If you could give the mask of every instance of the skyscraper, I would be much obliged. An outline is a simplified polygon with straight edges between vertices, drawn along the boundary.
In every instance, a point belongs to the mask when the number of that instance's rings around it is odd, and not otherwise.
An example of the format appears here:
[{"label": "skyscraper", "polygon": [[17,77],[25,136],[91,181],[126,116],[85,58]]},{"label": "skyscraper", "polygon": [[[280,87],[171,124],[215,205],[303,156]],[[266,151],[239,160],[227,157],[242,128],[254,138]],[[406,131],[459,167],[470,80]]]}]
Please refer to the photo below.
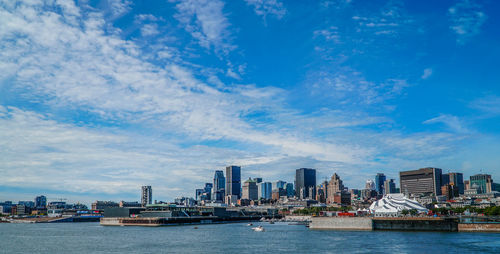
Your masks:
[{"label": "skyscraper", "polygon": [[295,195],[293,183],[287,183],[285,186],[286,191],[287,193],[287,197],[293,197]]},{"label": "skyscraper", "polygon": [[375,181],[376,191],[379,193],[377,194],[383,195],[384,193],[384,184],[386,180],[386,176],[382,173],[377,173],[375,177]]},{"label": "skyscraper", "polygon": [[396,186],[394,180],[395,179],[386,179],[384,183],[384,194],[387,194],[396,193]]},{"label": "skyscraper", "polygon": [[141,204],[144,208],[147,204],[152,204],[152,187],[150,186],[142,186],[142,193],[141,200]]},{"label": "skyscraper", "polygon": [[258,198],[269,199],[271,199],[272,193],[272,184],[269,182],[262,182],[257,184],[258,188]]},{"label": "skyscraper", "polygon": [[464,185],[463,174],[461,173],[448,173],[449,177],[449,181],[451,185],[452,183],[455,187],[459,188],[458,189],[459,194],[464,194]]},{"label": "skyscraper", "polygon": [[212,199],[216,201],[224,201],[225,191],[225,181],[224,172],[221,170],[216,170],[214,176],[213,191],[213,195]]},{"label": "skyscraper", "polygon": [[335,194],[340,193],[344,190],[343,182],[340,178],[335,172],[328,183],[326,199],[326,202],[330,204],[330,203],[334,203]]},{"label": "skyscraper", "polygon": [[37,209],[41,209],[46,208],[47,204],[47,200],[45,196],[44,195],[40,195],[40,196],[35,197],[34,203],[35,201],[35,206]]},{"label": "skyscraper", "polygon": [[436,196],[441,195],[441,180],[442,170],[439,168],[423,168],[416,170],[408,171],[404,171],[400,172],[400,183],[401,193],[406,193],[410,195],[415,194],[415,195],[428,194],[432,194]]},{"label": "skyscraper", "polygon": [[250,178],[244,182],[242,189],[242,199],[255,200],[259,199],[258,198],[258,189],[256,181]]},{"label": "skyscraper", "polygon": [[225,187],[226,196],[230,196],[234,195],[238,197],[236,198],[241,198],[241,167],[237,166],[230,166],[226,167],[226,189]]},{"label": "skyscraper", "polygon": [[272,188],[273,192],[275,190],[284,189],[285,187],[286,182],[284,181],[279,180],[277,181],[272,183]]},{"label": "skyscraper", "polygon": [[[301,168],[296,170],[295,183],[295,189],[296,191],[295,196],[299,198],[300,199],[305,199],[311,197],[315,197],[316,179],[316,170],[314,169],[305,168]],[[312,191],[314,193],[309,193]]]},{"label": "skyscraper", "polygon": [[476,188],[478,192],[478,194],[492,192],[492,188],[493,182],[491,176],[492,175],[484,174],[475,174],[477,175],[470,176],[470,188]]}]

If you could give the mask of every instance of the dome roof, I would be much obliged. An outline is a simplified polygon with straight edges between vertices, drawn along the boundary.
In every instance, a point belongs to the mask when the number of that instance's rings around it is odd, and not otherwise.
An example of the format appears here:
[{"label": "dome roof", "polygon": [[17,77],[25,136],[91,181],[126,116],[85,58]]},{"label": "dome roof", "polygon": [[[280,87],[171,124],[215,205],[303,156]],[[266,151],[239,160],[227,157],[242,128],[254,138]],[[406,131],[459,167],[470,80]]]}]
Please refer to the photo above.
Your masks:
[{"label": "dome roof", "polygon": [[371,213],[398,213],[404,210],[410,210],[414,209],[420,212],[427,212],[428,210],[416,201],[406,198],[403,194],[400,193],[396,194],[387,194],[381,199],[371,204],[369,209]]}]

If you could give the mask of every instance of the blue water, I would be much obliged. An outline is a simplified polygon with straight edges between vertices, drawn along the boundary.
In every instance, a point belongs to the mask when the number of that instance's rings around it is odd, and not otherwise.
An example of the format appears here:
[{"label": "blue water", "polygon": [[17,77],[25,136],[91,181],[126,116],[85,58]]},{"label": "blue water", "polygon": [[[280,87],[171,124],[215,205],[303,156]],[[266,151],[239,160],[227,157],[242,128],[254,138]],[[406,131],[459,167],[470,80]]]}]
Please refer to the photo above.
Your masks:
[{"label": "blue water", "polygon": [[265,226],[266,232],[253,232],[245,223],[210,225],[198,225],[196,229],[192,226],[150,227],[105,227],[95,223],[24,224],[16,224],[0,223],[0,253],[293,253],[481,253],[500,253],[500,233],[407,232],[383,231],[315,231],[300,225],[289,225],[285,223],[270,224],[266,223],[253,223]]}]

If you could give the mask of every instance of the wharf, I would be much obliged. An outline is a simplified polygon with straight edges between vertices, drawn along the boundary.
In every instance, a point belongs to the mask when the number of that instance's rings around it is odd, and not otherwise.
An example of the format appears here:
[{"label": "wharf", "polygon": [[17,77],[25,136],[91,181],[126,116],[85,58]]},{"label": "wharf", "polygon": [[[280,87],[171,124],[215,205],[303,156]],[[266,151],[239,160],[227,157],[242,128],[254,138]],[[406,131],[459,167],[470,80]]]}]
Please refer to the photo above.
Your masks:
[{"label": "wharf", "polygon": [[167,226],[186,225],[209,224],[230,223],[250,221],[259,221],[263,216],[249,216],[229,217],[207,216],[193,216],[191,217],[137,217],[133,218],[125,217],[103,217],[100,221],[100,225],[107,226],[150,226],[154,227],[159,226]]}]

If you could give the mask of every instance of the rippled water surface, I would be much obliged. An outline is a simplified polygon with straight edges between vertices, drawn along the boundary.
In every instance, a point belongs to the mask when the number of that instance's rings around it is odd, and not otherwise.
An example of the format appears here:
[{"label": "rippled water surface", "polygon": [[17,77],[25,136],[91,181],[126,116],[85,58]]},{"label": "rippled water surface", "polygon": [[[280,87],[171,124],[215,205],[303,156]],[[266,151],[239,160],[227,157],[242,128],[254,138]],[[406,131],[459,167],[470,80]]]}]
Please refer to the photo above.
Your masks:
[{"label": "rippled water surface", "polygon": [[266,232],[254,232],[245,223],[210,225],[187,226],[155,227],[105,227],[95,223],[24,224],[14,224],[0,223],[0,253],[271,253],[403,253],[500,253],[500,233],[407,232],[383,231],[314,231],[300,225],[289,225],[285,223],[270,224],[266,223],[253,223],[265,226]]}]

